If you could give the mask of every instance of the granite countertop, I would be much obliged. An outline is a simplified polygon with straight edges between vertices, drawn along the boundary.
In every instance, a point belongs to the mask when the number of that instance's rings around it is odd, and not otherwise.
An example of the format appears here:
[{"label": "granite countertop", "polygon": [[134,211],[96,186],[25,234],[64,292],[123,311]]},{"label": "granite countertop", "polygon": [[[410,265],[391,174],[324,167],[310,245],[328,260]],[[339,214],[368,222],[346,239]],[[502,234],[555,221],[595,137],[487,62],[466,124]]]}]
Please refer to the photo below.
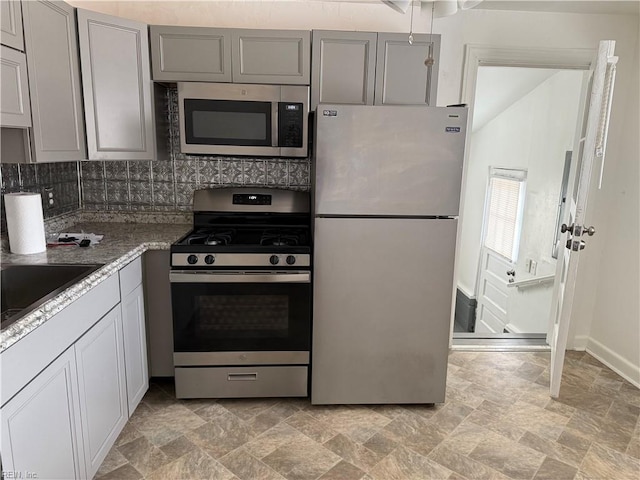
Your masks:
[{"label": "granite countertop", "polygon": [[124,223],[82,222],[66,228],[60,232],[77,232],[103,234],[105,238],[97,245],[83,248],[76,246],[64,246],[48,247],[45,253],[27,255],[20,255],[2,252],[1,259],[3,265],[14,264],[104,264],[104,266],[65,290],[19,320],[0,332],[0,353],[5,350],[110,276],[141,255],[145,250],[168,250],[171,244],[190,230],[192,225],[183,223],[146,223],[142,224]]}]

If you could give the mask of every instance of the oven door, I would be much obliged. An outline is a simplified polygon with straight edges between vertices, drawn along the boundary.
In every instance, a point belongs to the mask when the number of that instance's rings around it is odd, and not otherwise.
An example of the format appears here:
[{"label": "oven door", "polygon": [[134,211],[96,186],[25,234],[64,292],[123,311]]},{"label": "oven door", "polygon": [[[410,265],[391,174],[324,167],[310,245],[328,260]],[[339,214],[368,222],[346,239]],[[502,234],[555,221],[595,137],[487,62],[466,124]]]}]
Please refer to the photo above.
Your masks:
[{"label": "oven door", "polygon": [[174,356],[177,365],[211,364],[226,363],[225,354],[214,356],[196,355],[200,352],[281,352],[278,363],[307,363],[311,331],[311,280],[309,271],[295,272],[247,272],[177,271],[170,272],[174,333]]}]

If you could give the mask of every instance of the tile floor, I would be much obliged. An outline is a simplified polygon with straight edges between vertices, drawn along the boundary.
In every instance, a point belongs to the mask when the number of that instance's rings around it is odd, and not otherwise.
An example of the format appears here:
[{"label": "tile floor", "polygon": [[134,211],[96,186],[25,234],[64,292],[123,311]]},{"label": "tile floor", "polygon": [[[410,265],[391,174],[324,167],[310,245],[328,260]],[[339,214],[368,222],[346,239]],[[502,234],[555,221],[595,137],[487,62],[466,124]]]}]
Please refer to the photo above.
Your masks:
[{"label": "tile floor", "polygon": [[619,480],[640,478],[640,391],[586,353],[568,351],[560,399],[553,400],[548,396],[549,354],[522,352],[454,352],[450,354],[446,403],[433,406],[312,406],[307,399],[216,400],[175,400],[172,382],[154,382],[96,475],[101,480],[154,479],[333,480],[488,479]]}]

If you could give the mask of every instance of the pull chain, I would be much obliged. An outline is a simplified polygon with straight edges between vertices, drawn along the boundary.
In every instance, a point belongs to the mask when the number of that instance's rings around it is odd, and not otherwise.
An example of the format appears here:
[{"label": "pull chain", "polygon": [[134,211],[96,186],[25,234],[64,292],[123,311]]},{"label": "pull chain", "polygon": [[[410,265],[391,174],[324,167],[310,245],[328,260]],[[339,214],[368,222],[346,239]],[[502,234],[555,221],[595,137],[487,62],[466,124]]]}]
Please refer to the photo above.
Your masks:
[{"label": "pull chain", "polygon": [[434,65],[435,61],[433,57],[433,44],[432,40],[433,26],[434,13],[435,1],[432,2],[431,22],[430,27],[429,38],[428,55],[424,62],[425,66],[430,67]]},{"label": "pull chain", "polygon": [[408,40],[409,45],[413,45],[414,38],[413,35],[413,13],[414,9],[413,0],[412,0],[411,5],[410,25],[410,28]]}]

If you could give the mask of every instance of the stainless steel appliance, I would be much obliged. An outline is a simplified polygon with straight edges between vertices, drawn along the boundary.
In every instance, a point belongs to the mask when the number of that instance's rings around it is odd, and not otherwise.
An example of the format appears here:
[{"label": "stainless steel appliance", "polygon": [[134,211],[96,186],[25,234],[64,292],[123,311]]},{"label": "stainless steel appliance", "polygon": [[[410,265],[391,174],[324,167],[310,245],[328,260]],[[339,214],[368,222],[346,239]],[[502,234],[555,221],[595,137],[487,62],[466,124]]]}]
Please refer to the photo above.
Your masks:
[{"label": "stainless steel appliance", "polygon": [[206,83],[188,82],[178,84],[180,137],[182,153],[194,154],[307,157],[308,141],[309,86]]},{"label": "stainless steel appliance", "polygon": [[453,286],[454,257],[467,117],[467,108],[319,105],[316,120],[314,252],[314,305],[311,396],[313,404],[439,403],[444,402]]},{"label": "stainless steel appliance", "polygon": [[173,318],[174,356],[176,394],[178,398],[209,398],[307,396],[311,334],[310,199],[308,193],[273,189],[247,188],[200,189],[194,193],[194,230],[172,245],[170,277]]}]

